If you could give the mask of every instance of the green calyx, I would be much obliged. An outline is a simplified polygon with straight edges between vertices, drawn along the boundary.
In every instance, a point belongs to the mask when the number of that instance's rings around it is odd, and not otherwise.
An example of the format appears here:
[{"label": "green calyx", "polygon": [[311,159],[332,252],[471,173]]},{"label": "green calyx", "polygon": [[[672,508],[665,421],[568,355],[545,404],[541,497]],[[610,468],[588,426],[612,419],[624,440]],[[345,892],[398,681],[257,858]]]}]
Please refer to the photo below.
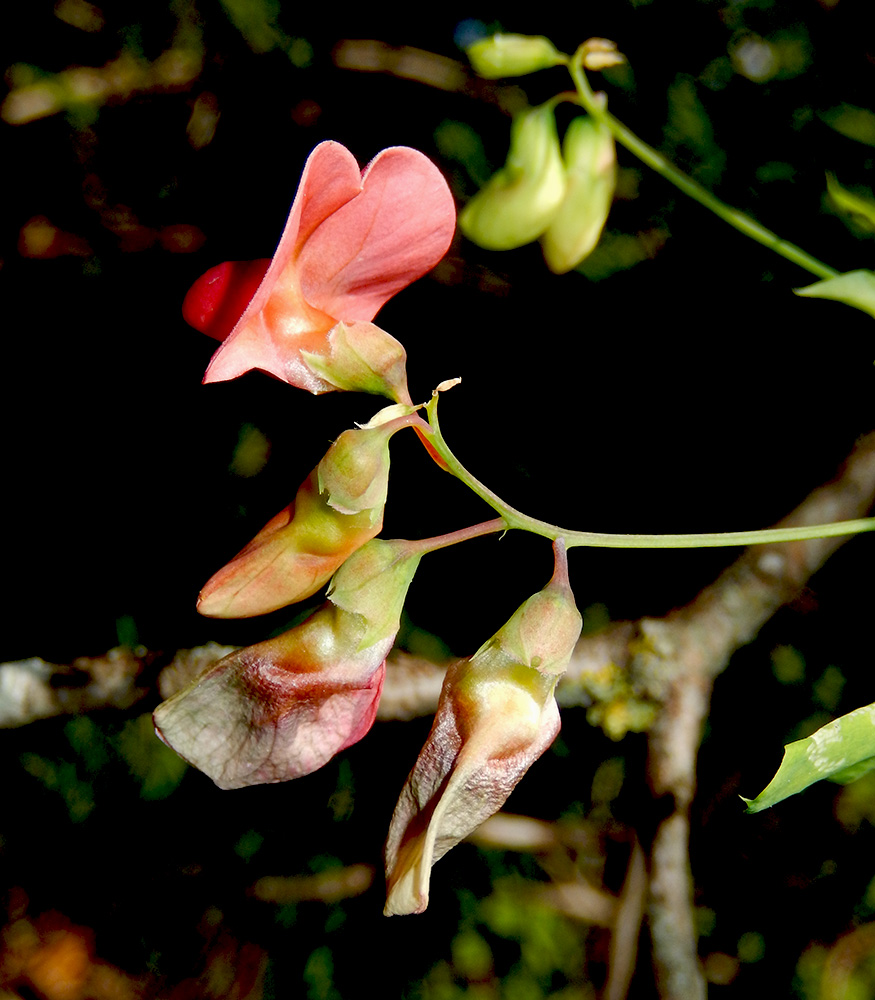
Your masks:
[{"label": "green calyx", "polygon": [[422,552],[414,550],[410,543],[404,540],[373,539],[347,559],[334,576],[328,590],[328,598],[337,608],[363,617],[366,629],[359,640],[359,650],[364,649],[383,639],[394,637],[400,626],[400,617],[409,586],[417,569]]}]

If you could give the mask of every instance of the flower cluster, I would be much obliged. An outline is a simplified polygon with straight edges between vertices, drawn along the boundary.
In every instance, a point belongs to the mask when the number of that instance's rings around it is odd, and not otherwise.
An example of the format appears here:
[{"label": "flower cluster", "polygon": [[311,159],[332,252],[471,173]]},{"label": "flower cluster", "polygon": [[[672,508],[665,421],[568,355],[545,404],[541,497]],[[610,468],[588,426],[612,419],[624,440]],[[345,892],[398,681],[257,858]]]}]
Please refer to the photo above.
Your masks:
[{"label": "flower cluster", "polygon": [[[191,324],[223,341],[206,370],[205,382],[231,378],[256,368],[314,393],[339,389],[378,392],[395,400],[365,424],[341,434],[299,488],[292,502],[202,588],[198,608],[203,615],[232,618],[263,614],[312,596],[330,579],[325,602],[292,630],[227,656],[157,708],[153,716],[159,737],[223,789],[292,779],[310,773],[366,734],[375,720],[389,652],[395,640],[407,591],[423,554],[466,536],[505,528],[502,519],[441,537],[416,541],[379,539],[388,489],[390,437],[411,425],[427,445],[431,427],[420,417],[407,392],[404,348],[370,320],[390,296],[433,266],[448,247],[456,218],[448,187],[434,166],[421,154],[405,147],[385,150],[360,174],[349,151],[336,143],[322,143],[309,158],[278,249],[271,261],[225,263],[207,272],[188,293],[183,313]],[[577,640],[581,623],[568,583],[564,544],[555,542],[555,572],[549,584],[523,604],[506,625],[472,656],[448,669],[431,733],[401,794],[386,844],[387,914],[419,912],[427,906],[430,866],[502,804],[533,761],[550,745],[560,726],[553,690]]]}]

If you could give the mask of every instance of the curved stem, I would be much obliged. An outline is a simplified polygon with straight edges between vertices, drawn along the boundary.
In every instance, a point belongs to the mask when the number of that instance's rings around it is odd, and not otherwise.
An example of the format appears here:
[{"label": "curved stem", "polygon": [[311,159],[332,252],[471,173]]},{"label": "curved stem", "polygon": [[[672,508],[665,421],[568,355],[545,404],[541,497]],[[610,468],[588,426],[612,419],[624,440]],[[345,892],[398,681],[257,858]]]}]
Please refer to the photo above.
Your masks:
[{"label": "curved stem", "polygon": [[437,413],[438,394],[436,393],[426,406],[431,432],[429,439],[431,446],[443,461],[449,472],[465,484],[495,510],[503,520],[507,528],[525,530],[554,540],[563,538],[567,547],[583,546],[625,548],[684,548],[729,547],[842,536],[875,530],[875,517],[863,518],[826,524],[745,531],[685,534],[621,534],[570,530],[535,518],[516,510],[473,476],[452,453],[442,436]]},{"label": "curved stem", "polygon": [[428,553],[480,536],[501,531],[506,531],[508,526],[503,518],[495,519],[442,535],[409,542],[410,551],[420,551],[424,553]]},{"label": "curved stem", "polygon": [[578,49],[568,66],[582,105],[591,116],[609,128],[616,140],[642,161],[682,191],[739,231],[813,274],[822,279],[835,277],[840,273],[795,245],[782,239],[745,213],[726,204],[672,164],[667,158],[642,140],[606,110],[604,102],[598,100],[591,88],[582,67],[582,51]]}]

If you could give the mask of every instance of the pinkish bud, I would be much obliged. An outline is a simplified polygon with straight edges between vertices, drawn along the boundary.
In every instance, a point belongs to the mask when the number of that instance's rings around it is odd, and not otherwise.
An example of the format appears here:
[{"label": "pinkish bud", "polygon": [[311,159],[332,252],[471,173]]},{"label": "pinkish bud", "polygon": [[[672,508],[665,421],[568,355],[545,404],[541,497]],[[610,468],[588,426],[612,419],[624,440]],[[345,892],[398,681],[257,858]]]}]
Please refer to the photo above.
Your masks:
[{"label": "pinkish bud", "polygon": [[412,408],[398,405],[388,407],[362,428],[343,432],[297,492],[295,500],[267,524],[250,543],[208,581],[200,593],[198,611],[207,617],[246,617],[269,612],[304,599],[318,591],[349,556],[381,531],[390,464],[388,444],[390,437],[413,419]]}]

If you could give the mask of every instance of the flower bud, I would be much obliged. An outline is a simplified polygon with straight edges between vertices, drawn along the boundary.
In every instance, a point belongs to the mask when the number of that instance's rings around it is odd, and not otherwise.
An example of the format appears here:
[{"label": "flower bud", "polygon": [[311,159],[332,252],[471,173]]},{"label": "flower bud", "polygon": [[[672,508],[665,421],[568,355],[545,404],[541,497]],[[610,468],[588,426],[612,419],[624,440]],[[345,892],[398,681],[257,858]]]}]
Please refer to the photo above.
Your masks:
[{"label": "flower bud", "polygon": [[583,65],[587,70],[598,71],[620,65],[626,62],[625,58],[617,49],[616,43],[608,39],[594,37],[587,40],[580,47]]},{"label": "flower bud", "polygon": [[559,713],[553,694],[557,677],[567,665],[582,626],[568,584],[564,544],[556,542],[556,571],[549,585],[522,605],[509,622],[470,659],[453,665],[446,674],[432,730],[396,805],[386,844],[387,915],[421,912],[427,907],[431,865],[501,807],[531,764],[549,747],[560,729]]},{"label": "flower bud", "polygon": [[160,738],[191,764],[205,773],[222,789],[293,779],[314,771],[339,752],[363,737],[373,724],[385,673],[385,660],[396,636],[405,597],[420,557],[407,542],[373,540],[349,558],[336,575],[330,600],[297,627],[273,639],[231,653],[155,710],[154,721]]},{"label": "flower bud", "polygon": [[314,595],[351,554],[381,531],[389,478],[389,438],[409,421],[411,407],[389,406],[394,418],[379,424],[379,415],[367,426],[342,433],[299,489],[292,504],[275,516],[241,552],[209,579],[199,595],[198,612],[209,617],[245,617],[264,614]]},{"label": "flower bud", "polygon": [[567,184],[564,200],[541,238],[544,256],[550,270],[558,274],[569,272],[591,253],[597,244],[608,216],[616,184],[616,156],[613,136],[607,127],[587,116],[576,118],[570,123],[563,142],[563,156],[566,168]]},{"label": "flower bud", "polygon": [[562,201],[565,191],[565,175],[552,106],[545,104],[519,113],[513,118],[509,154],[504,167],[489,180],[485,187],[468,202],[459,217],[459,225],[463,233],[475,243],[487,249],[498,250],[512,249],[533,241],[547,228]]},{"label": "flower bud", "polygon": [[556,50],[552,43],[545,36],[529,36],[518,34],[499,34],[475,42],[465,50],[475,72],[480,76],[489,79],[524,75],[564,63],[567,59]]}]

